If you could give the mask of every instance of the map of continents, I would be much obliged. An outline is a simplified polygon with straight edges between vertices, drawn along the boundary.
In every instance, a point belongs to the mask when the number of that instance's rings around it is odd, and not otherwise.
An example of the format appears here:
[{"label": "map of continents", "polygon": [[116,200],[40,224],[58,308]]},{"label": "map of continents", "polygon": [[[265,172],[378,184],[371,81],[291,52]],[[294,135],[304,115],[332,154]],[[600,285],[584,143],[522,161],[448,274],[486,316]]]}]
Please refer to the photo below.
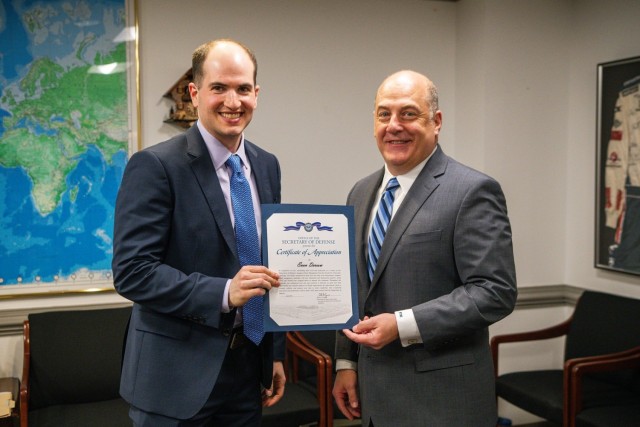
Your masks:
[{"label": "map of continents", "polygon": [[109,280],[112,249],[113,213],[116,194],[127,159],[129,127],[125,42],[116,41],[126,26],[125,0],[45,1],[19,0],[1,0],[0,11],[0,286],[78,283],[82,281]]}]

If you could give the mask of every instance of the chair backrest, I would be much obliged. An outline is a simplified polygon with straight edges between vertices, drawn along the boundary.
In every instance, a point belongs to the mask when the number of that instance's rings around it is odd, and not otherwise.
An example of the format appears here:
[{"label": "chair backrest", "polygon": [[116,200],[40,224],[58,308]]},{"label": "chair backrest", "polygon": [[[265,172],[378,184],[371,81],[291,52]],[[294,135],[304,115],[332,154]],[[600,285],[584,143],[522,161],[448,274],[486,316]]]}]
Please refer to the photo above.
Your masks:
[{"label": "chair backrest", "polygon": [[123,343],[132,307],[121,308],[33,313],[28,316],[29,342],[29,411],[52,405],[110,400],[119,397],[119,388]]},{"label": "chair backrest", "polygon": [[[579,357],[594,356],[622,351],[640,345],[640,299],[636,299],[592,291],[585,291],[580,298],[576,306],[570,328],[567,336],[565,348],[565,360]],[[636,375],[630,372],[609,373],[596,375],[612,382],[628,385]]]}]

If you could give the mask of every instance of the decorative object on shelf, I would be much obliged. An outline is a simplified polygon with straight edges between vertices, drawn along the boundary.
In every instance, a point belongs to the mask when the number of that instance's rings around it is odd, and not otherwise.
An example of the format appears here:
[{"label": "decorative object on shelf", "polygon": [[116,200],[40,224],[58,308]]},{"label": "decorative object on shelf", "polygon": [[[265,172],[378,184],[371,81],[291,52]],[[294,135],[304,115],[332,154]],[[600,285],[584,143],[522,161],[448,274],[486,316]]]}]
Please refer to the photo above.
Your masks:
[{"label": "decorative object on shelf", "polygon": [[164,95],[164,97],[171,99],[174,103],[170,110],[168,119],[164,120],[164,122],[173,124],[185,129],[190,127],[194,124],[198,117],[196,108],[192,104],[188,86],[192,79],[192,71],[191,68],[181,76],[178,80]]}]

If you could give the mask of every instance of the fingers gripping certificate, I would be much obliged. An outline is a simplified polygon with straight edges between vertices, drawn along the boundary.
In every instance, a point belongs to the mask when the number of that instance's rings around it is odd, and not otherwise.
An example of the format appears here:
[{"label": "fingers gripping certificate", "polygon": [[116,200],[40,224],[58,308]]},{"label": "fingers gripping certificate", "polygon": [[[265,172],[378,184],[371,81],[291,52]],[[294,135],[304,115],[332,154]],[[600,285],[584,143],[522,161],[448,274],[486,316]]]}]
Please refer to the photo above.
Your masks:
[{"label": "fingers gripping certificate", "polygon": [[354,244],[354,231],[353,208],[349,206],[280,204],[276,205],[262,205],[262,248],[264,264],[280,274],[280,287],[271,289],[266,296],[265,331],[337,329],[349,328],[357,323],[358,318]]}]

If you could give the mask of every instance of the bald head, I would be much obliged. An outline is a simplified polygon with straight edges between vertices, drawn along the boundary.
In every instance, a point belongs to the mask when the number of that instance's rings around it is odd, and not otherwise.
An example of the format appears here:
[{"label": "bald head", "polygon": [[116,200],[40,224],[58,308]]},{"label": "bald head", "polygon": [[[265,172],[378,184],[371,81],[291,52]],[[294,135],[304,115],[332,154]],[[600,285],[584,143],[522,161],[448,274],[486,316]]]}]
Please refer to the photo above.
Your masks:
[{"label": "bald head", "polygon": [[230,56],[245,55],[250,59],[253,64],[253,82],[255,87],[257,79],[257,60],[254,53],[246,46],[241,43],[231,39],[216,39],[203,44],[197,48],[192,55],[192,64],[193,82],[200,88],[204,72],[203,65],[209,54],[213,51]]},{"label": "bald head", "polygon": [[430,114],[430,118],[433,118],[436,112],[439,108],[438,97],[438,92],[436,87],[430,79],[424,75],[410,70],[403,70],[392,74],[386,78],[380,85],[376,94],[376,105],[378,104],[381,94],[398,93],[403,93],[410,91],[418,93],[423,96],[429,108]]}]

